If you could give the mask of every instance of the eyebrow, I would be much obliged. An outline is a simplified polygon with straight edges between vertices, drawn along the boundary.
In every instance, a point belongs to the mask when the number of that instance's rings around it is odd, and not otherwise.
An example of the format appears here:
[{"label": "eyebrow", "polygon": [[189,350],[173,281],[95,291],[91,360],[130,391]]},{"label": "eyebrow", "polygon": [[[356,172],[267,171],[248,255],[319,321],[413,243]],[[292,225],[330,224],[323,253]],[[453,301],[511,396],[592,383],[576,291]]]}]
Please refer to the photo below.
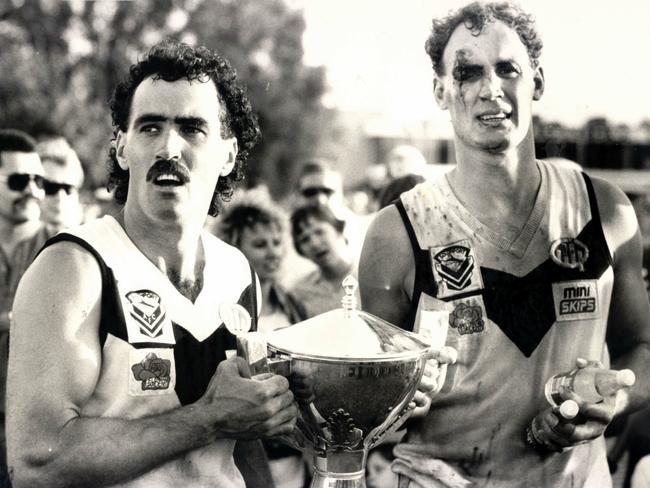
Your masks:
[{"label": "eyebrow", "polygon": [[[158,114],[143,114],[135,119],[133,123],[134,126],[158,122],[166,122],[170,120],[170,117]],[[208,125],[208,123],[204,118],[196,116],[180,116],[173,118],[173,122],[178,125],[192,125],[204,127]]]}]

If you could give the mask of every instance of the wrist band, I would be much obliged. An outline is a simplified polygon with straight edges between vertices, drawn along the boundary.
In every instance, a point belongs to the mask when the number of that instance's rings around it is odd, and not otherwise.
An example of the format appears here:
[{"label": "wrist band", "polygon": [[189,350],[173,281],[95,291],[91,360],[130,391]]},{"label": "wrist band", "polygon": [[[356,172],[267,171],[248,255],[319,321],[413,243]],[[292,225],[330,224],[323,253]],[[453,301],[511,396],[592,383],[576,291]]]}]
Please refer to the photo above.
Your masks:
[{"label": "wrist band", "polygon": [[542,439],[537,428],[536,422],[537,418],[534,418],[530,425],[526,429],[526,442],[536,451],[540,454],[549,454],[555,452],[561,452],[561,449],[553,449],[548,446]]}]

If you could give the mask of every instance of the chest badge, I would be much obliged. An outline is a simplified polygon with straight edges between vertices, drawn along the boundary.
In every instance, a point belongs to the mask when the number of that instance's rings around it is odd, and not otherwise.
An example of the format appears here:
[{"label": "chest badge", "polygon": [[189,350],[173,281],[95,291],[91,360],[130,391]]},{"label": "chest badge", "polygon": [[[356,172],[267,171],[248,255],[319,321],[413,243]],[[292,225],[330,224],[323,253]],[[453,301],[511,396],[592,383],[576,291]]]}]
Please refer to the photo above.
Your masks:
[{"label": "chest badge", "polygon": [[584,265],[589,257],[589,250],[586,245],[579,240],[574,238],[560,238],[553,242],[550,249],[550,256],[553,261],[560,266],[570,269],[577,269],[584,272]]},{"label": "chest badge", "polygon": [[155,353],[150,353],[140,362],[131,366],[132,374],[136,380],[141,382],[141,388],[143,391],[148,390],[163,390],[169,388],[171,377],[171,360],[158,357]]},{"label": "chest badge", "polygon": [[128,301],[129,311],[130,316],[136,321],[139,326],[141,333],[150,338],[155,338],[161,335],[166,312],[159,295],[152,291],[148,290],[139,290],[127,293],[126,297]]},{"label": "chest badge", "polygon": [[476,264],[476,260],[472,249],[468,240],[463,240],[458,242],[439,247],[430,248],[431,259],[432,263],[434,277],[439,288],[437,298],[445,298],[474,290],[482,289],[483,287],[480,271]]}]

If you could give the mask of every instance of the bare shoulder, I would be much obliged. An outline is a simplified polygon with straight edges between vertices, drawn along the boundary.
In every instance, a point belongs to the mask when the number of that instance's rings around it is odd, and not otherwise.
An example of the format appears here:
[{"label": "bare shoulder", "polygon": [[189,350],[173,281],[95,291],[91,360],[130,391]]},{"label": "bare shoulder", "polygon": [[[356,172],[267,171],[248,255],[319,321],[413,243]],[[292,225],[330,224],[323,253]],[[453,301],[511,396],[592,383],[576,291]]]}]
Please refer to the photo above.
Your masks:
[{"label": "bare shoulder", "polygon": [[360,267],[367,271],[379,264],[384,270],[387,266],[392,269],[402,268],[406,265],[412,264],[412,253],[410,241],[402,220],[397,209],[394,205],[390,205],[379,212],[370,225],[365,237],[361,258]]},{"label": "bare shoulder", "polygon": [[415,270],[413,254],[408,234],[398,210],[394,205],[390,205],[379,212],[371,224],[365,238],[359,265],[359,278],[363,309],[394,323],[400,323],[410,304],[410,295],[412,291]]},{"label": "bare shoulder", "polygon": [[625,244],[634,239],[638,232],[638,224],[633,207],[629,199],[622,190],[611,182],[598,178],[592,178],[593,185],[604,233],[611,252],[616,257],[617,251]]},{"label": "bare shoulder", "polygon": [[59,242],[45,249],[30,266],[23,277],[17,291],[12,312],[11,339],[12,363],[17,366],[16,373],[29,374],[35,356],[49,362],[52,368],[64,368],[71,366],[65,363],[83,355],[89,358],[99,353],[98,331],[101,312],[102,283],[99,265],[94,257],[79,245],[69,242]]},{"label": "bare shoulder", "polygon": [[101,295],[101,275],[99,265],[92,254],[75,243],[69,242],[60,242],[48,247],[41,252],[24,274],[17,291],[14,306],[14,317],[20,317],[24,313],[31,314],[39,309],[49,307],[49,313],[61,307],[67,308],[73,303],[80,308],[99,299]]}]

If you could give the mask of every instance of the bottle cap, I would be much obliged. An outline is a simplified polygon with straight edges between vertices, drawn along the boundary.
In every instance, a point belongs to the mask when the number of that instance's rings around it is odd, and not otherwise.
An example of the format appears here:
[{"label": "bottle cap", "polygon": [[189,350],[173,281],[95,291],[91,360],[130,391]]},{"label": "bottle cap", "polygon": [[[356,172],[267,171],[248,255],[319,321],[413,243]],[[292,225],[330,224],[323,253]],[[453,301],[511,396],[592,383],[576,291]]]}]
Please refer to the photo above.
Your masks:
[{"label": "bottle cap", "polygon": [[616,372],[616,380],[617,384],[621,386],[628,387],[634,385],[635,381],[635,375],[633,371],[629,369],[624,369]]},{"label": "bottle cap", "polygon": [[559,407],[559,412],[562,417],[567,420],[570,420],[576,417],[579,411],[579,406],[575,401],[571,400],[564,400]]}]

